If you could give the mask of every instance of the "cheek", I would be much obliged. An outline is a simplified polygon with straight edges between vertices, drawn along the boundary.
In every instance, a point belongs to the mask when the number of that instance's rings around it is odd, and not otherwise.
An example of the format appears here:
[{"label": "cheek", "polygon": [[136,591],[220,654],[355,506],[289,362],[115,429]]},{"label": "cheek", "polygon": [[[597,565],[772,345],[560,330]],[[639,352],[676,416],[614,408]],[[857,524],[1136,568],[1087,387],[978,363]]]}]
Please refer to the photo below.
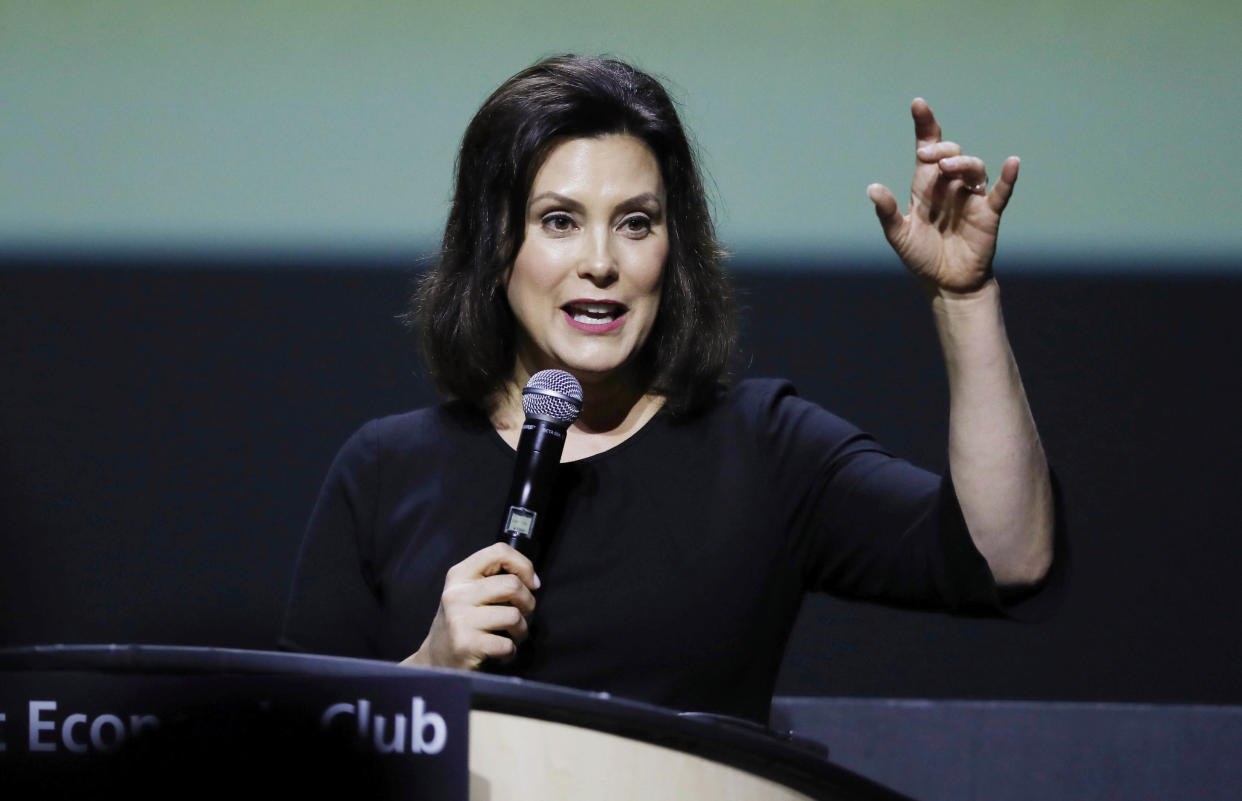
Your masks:
[{"label": "cheek", "polygon": [[647,266],[645,283],[647,292],[654,295],[657,302],[662,292],[662,287],[665,276],[666,265],[669,249],[666,242],[661,244],[664,245],[651,254],[651,258]]},{"label": "cheek", "polygon": [[507,290],[507,297],[509,306],[520,328],[525,331],[538,326],[538,321],[543,317],[542,306],[540,302],[542,293],[535,287],[526,282],[519,280],[520,276],[515,275],[515,279],[510,281]]},{"label": "cheek", "polygon": [[528,237],[520,248],[511,270],[513,279],[529,286],[547,288],[555,285],[564,274],[569,255],[564,247],[556,247],[554,243],[543,242]]},{"label": "cheek", "polygon": [[521,247],[512,265],[507,272],[505,279],[506,292],[510,305],[518,313],[521,307],[541,295],[552,282],[552,275],[547,254],[541,253],[538,247],[530,243],[529,238]]}]

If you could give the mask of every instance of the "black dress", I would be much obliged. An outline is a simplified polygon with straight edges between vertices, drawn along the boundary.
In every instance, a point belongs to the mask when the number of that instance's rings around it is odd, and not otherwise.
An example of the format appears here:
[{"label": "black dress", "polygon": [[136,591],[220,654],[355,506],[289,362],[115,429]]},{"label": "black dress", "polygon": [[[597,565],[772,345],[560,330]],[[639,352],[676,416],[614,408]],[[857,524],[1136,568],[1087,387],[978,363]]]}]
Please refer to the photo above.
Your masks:
[{"label": "black dress", "polygon": [[[749,379],[723,392],[713,407],[684,421],[659,413],[634,435],[608,452],[563,465],[558,476],[556,522],[536,566],[542,582],[528,640],[521,646],[517,660],[499,672],[686,709],[720,712],[766,721],[774,682],[804,591],[821,591],[895,604],[963,611],[998,608],[997,586],[966,530],[950,481],[890,456],[868,434],[798,396],[786,381]],[[451,403],[369,422],[349,439],[331,466],[303,543],[281,644],[282,648],[399,661],[417,650],[430,627],[449,567],[496,540],[515,455],[482,414],[463,403]]]}]

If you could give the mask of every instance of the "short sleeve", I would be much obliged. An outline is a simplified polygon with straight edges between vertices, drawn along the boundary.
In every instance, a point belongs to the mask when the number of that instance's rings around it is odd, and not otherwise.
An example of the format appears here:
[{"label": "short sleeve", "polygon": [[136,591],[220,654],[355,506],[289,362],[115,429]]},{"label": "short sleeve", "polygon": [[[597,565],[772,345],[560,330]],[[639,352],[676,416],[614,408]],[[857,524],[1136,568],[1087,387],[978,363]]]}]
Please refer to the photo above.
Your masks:
[{"label": "short sleeve", "polygon": [[964,614],[1003,614],[1010,599],[1003,596],[969,534],[949,474],[937,475],[893,456],[866,432],[798,396],[786,382],[772,394],[765,424],[773,456],[770,463],[771,494],[789,533],[791,548],[802,570],[805,589],[903,607],[940,609]]},{"label": "short sleeve", "polygon": [[344,445],[332,463],[313,510],[301,547],[279,644],[280,649],[348,656],[369,657],[375,656],[379,600],[375,588],[372,547],[379,472],[375,422],[361,427]]}]

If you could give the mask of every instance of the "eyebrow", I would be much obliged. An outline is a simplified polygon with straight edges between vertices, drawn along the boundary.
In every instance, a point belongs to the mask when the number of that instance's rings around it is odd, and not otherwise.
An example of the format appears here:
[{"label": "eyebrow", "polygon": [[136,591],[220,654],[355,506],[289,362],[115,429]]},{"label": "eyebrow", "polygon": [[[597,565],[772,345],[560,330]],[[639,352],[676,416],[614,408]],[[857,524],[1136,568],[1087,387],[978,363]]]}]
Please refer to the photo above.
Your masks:
[{"label": "eyebrow", "polygon": [[[527,209],[532,207],[538,202],[545,200],[552,200],[573,210],[581,212],[584,208],[581,203],[571,198],[555,192],[548,191],[532,197],[528,203]],[[644,192],[624,200],[616,204],[616,208],[620,208],[640,206],[654,206],[657,211],[662,210],[662,205],[658,196],[651,192]]]}]

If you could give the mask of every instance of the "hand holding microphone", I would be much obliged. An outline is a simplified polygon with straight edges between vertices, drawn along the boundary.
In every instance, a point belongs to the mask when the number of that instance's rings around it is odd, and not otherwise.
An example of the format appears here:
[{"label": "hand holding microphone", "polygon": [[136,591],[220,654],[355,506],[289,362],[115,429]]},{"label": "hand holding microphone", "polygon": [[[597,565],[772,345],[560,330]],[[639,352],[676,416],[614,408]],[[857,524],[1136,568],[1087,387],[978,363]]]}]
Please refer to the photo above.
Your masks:
[{"label": "hand holding microphone", "polygon": [[473,554],[448,570],[439,606],[429,632],[417,652],[401,664],[474,670],[488,659],[503,660],[515,654],[517,645],[528,637],[527,618],[535,608],[534,592],[540,585],[531,560],[505,543],[496,543]]},{"label": "hand holding microphone", "polygon": [[475,553],[448,570],[439,608],[430,630],[417,652],[402,662],[409,665],[476,669],[488,659],[504,660],[512,656],[528,635],[527,619],[536,607],[533,593],[540,585],[532,563],[539,544],[538,534],[546,529],[551,493],[569,425],[576,420],[582,404],[582,388],[575,378],[563,370],[547,370],[534,374],[523,391],[523,406],[526,417],[519,441],[511,485],[497,542]]}]

